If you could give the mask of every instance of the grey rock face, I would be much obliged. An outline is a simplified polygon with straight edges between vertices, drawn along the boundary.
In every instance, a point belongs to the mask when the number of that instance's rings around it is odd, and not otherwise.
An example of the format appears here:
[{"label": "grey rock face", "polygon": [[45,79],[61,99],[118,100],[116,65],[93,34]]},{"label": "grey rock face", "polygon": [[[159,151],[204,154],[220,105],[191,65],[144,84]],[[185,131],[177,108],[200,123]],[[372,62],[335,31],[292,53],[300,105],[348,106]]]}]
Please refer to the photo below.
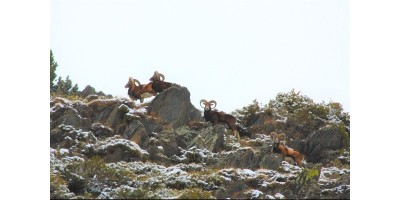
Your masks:
[{"label": "grey rock face", "polygon": [[84,98],[90,95],[95,95],[96,93],[95,87],[94,89],[92,86],[88,85],[81,91],[80,96],[84,97]]},{"label": "grey rock face", "polygon": [[210,126],[200,130],[196,131],[190,129],[186,126],[181,127],[176,130],[177,139],[179,146],[185,149],[195,146],[198,148],[202,148],[214,153],[218,152],[222,150],[224,146],[224,135],[227,131],[223,125],[217,125],[215,126]]},{"label": "grey rock face", "polygon": [[242,148],[233,153],[229,154],[225,156],[219,161],[221,165],[225,168],[237,168],[254,169],[259,168],[259,158],[256,154],[252,148]]},{"label": "grey rock face", "polygon": [[[71,125],[75,127],[79,127],[83,129],[87,129],[90,125],[91,124],[91,120],[92,119],[83,117],[73,106],[73,105],[70,101],[67,101],[63,102],[59,102],[55,103],[53,107],[51,107],[50,112],[50,118],[51,122],[50,125],[51,129],[52,129],[62,124],[67,125]],[[86,114],[89,115],[91,114]]]},{"label": "grey rock face", "polygon": [[129,162],[134,161],[145,161],[149,158],[149,154],[147,151],[143,150],[135,143],[131,141],[114,136],[106,139],[95,144],[87,145],[84,150],[84,154],[90,157],[97,155],[101,157],[105,162],[112,162],[125,161]]},{"label": "grey rock face", "polygon": [[316,162],[322,159],[322,152],[326,150],[337,150],[341,148],[341,144],[342,136],[339,132],[338,128],[337,128],[333,126],[326,126],[316,131],[311,134],[305,139],[305,143],[303,151],[306,156],[307,154],[307,160],[312,162]]},{"label": "grey rock face", "polygon": [[279,154],[265,154],[261,159],[260,164],[259,162],[260,168],[264,168],[268,169],[277,170],[281,167],[282,163],[282,156]]},{"label": "grey rock face", "polygon": [[108,127],[103,125],[100,123],[95,123],[91,125],[91,130],[95,136],[101,138],[105,138],[110,137],[114,135],[114,130]]},{"label": "grey rock face", "polygon": [[150,115],[156,115],[162,120],[166,122],[171,124],[175,128],[186,124],[191,121],[200,120],[201,116],[201,112],[192,105],[190,101],[190,93],[186,87],[176,86],[172,86],[174,87],[169,88],[156,96],[152,101],[149,106],[149,111]]}]

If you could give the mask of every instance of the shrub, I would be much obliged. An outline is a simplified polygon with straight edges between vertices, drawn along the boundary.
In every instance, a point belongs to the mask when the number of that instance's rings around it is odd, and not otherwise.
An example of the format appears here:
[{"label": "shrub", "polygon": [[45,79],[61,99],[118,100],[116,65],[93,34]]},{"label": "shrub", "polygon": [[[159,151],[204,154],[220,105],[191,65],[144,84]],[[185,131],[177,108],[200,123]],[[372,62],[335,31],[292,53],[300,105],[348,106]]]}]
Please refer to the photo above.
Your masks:
[{"label": "shrub", "polygon": [[241,109],[237,109],[231,114],[233,115],[245,126],[249,126],[254,123],[254,121],[257,119],[257,115],[256,114],[261,112],[262,111],[260,103],[255,99],[252,104],[249,105],[244,107]]},{"label": "shrub", "polygon": [[285,111],[285,112],[290,114],[297,110],[308,106],[314,104],[312,100],[308,97],[303,95],[300,95],[300,91],[296,93],[294,89],[293,88],[290,92],[286,93],[278,93],[275,99],[276,100],[271,100],[268,105],[268,107],[273,108],[279,111]]},{"label": "shrub", "polygon": [[216,198],[212,196],[211,192],[207,191],[203,191],[202,189],[196,188],[191,188],[193,189],[184,190],[182,194],[177,198],[180,199],[214,199]]},{"label": "shrub", "polygon": [[350,136],[349,131],[348,133],[344,123],[340,123],[338,126],[339,132],[342,136],[342,138],[341,145],[342,149],[349,149],[350,151]]},{"label": "shrub", "polygon": [[102,184],[111,185],[115,183],[121,185],[126,184],[137,176],[133,172],[126,170],[118,170],[107,166],[103,160],[99,156],[95,156],[83,162],[75,162],[67,166],[66,165],[65,176],[67,177],[68,183],[70,190],[76,193],[83,194],[86,190],[90,181],[94,181],[98,182]]},{"label": "shrub", "polygon": [[126,186],[121,186],[120,188],[116,189],[116,194],[112,196],[114,196],[114,198],[119,199],[158,199],[161,198],[157,195],[154,195],[150,192],[152,191],[147,191],[140,188],[134,188]]}]

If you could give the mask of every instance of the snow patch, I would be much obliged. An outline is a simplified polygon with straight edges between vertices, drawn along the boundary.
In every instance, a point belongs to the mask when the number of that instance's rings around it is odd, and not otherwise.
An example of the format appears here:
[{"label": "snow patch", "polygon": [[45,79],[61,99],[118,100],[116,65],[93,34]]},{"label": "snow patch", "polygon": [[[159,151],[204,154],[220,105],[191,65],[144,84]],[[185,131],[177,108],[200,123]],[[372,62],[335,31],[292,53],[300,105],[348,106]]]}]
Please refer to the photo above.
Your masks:
[{"label": "snow patch", "polygon": [[285,198],[284,195],[280,194],[282,193],[277,193],[273,196],[277,199],[284,199]]},{"label": "snow patch", "polygon": [[61,155],[61,156],[68,155],[69,154],[69,150],[67,149],[62,148],[62,149],[59,150],[59,151]]},{"label": "snow patch", "polygon": [[251,190],[251,197],[249,198],[254,199],[256,199],[263,196],[264,194],[264,193],[258,190]]}]

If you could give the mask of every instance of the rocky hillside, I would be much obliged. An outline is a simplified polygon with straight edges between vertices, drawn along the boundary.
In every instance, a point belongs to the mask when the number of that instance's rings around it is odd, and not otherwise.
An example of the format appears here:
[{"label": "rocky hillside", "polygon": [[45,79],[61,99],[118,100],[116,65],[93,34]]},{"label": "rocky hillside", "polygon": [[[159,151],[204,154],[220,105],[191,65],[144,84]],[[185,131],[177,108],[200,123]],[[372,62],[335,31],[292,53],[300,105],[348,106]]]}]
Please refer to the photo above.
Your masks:
[{"label": "rocky hillside", "polygon": [[[260,108],[254,104],[239,110],[235,114],[246,131],[239,141],[233,135],[223,124],[213,126],[202,118],[203,113],[192,105],[188,89],[184,87],[174,86],[157,95],[150,103],[137,105],[132,100],[91,95],[85,99],[73,101],[55,96],[50,102],[50,183],[51,198],[95,198],[102,199],[125,198],[241,198],[264,199],[305,198],[350,198],[350,154],[349,150],[350,122],[348,114],[342,112],[337,104],[322,105],[313,103],[310,99],[302,99],[294,94],[281,94],[265,108]],[[272,152],[270,133],[274,131],[285,132],[288,137],[286,145],[305,154],[307,163],[300,167],[296,166],[290,158],[283,160],[279,154]]]}]

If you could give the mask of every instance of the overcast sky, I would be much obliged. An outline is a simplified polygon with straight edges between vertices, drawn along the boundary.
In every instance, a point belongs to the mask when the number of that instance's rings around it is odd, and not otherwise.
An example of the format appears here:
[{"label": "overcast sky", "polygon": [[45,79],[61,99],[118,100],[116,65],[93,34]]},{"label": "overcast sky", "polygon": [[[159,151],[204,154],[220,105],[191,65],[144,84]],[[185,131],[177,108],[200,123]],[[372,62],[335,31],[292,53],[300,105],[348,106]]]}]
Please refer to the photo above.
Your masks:
[{"label": "overcast sky", "polygon": [[317,102],[339,101],[349,113],[349,15],[348,0],[271,0],[249,1],[219,0],[179,1],[87,0],[83,1],[71,0],[51,0],[51,48],[59,66],[56,73],[64,78],[68,75],[73,82],[78,84],[82,90],[87,84],[113,96],[128,97],[125,85],[131,75],[142,83],[148,83],[155,69],[164,74],[167,81],[176,83],[188,88],[191,93],[191,101],[198,109],[200,99],[217,100],[217,109],[230,112],[248,105],[255,99],[265,105],[280,92],[288,92],[293,88]]}]

